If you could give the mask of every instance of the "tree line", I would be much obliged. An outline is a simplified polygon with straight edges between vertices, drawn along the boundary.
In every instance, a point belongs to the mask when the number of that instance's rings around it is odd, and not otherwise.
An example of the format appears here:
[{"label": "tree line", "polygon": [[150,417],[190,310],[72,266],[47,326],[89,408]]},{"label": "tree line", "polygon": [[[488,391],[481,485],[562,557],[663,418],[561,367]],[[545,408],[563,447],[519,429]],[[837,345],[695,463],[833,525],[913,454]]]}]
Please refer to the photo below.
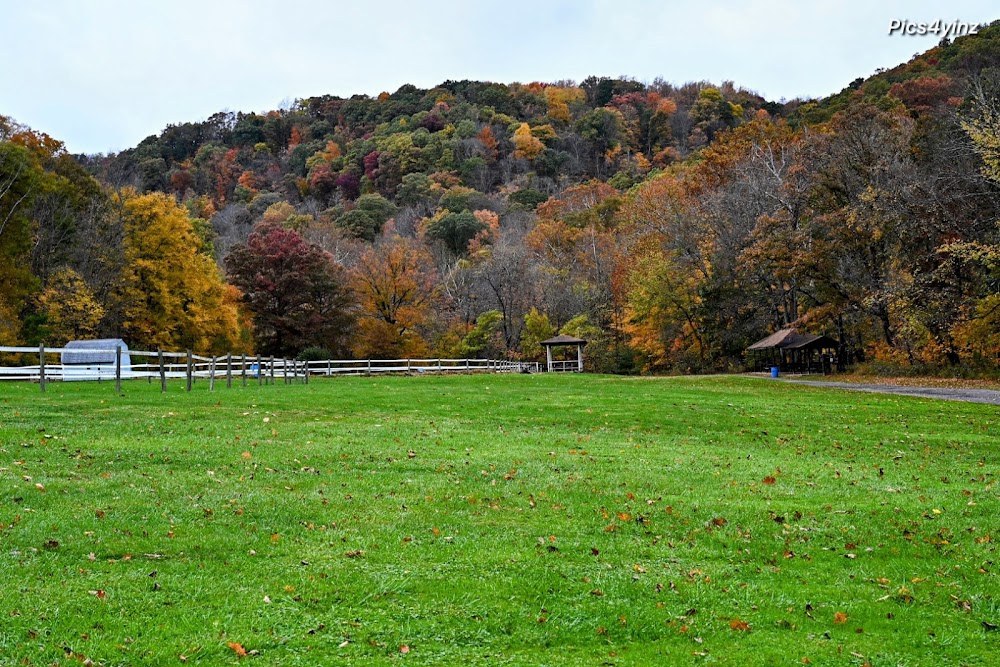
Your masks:
[{"label": "tree line", "polygon": [[120,336],[134,346],[333,357],[543,357],[539,341],[561,331],[585,338],[593,366],[608,372],[693,371],[739,368],[748,343],[789,325],[836,337],[861,361],[895,367],[996,369],[1000,352],[1000,139],[1000,25],[930,50],[825,99],[774,103],[732,84],[640,82],[621,77],[522,85],[452,80],[428,91],[410,86],[374,97],[314,97],[265,114],[219,113],[202,122],[175,125],[116,155],[72,156],[56,140],[0,116],[0,343],[59,344],[75,337]]}]

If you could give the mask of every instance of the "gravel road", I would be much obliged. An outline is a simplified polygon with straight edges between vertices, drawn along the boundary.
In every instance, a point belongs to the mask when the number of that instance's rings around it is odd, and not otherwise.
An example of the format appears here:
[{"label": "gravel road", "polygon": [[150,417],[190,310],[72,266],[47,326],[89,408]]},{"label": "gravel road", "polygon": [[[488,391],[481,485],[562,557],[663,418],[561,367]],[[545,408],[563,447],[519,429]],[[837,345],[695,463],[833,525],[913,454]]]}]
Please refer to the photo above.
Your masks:
[{"label": "gravel road", "polygon": [[970,389],[869,384],[785,379],[784,382],[800,384],[819,387],[838,388],[876,393],[883,393],[968,402],[996,405],[1000,405],[1000,391],[983,389]]}]

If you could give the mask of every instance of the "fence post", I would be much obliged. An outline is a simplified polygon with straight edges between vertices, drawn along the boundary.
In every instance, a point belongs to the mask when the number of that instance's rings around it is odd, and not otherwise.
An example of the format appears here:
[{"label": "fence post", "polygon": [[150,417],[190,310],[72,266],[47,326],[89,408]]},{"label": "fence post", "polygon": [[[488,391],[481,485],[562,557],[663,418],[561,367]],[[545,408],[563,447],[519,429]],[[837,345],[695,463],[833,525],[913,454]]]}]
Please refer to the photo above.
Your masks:
[{"label": "fence post", "polygon": [[39,377],[40,389],[43,394],[46,390],[45,360],[45,355],[44,344],[40,344],[39,349],[39,356],[40,360],[39,367]]},{"label": "fence post", "polygon": [[303,364],[303,383],[308,386],[309,383],[309,361],[304,359]]},{"label": "fence post", "polygon": [[275,378],[274,360],[274,356],[270,356],[268,362],[270,379],[270,383],[273,387]]},{"label": "fence post", "polygon": [[190,392],[192,390],[193,380],[193,362],[192,353],[189,348],[186,352],[187,357],[186,370],[186,390]]},{"label": "fence post", "polygon": [[367,375],[369,376],[371,375],[372,363],[370,357],[367,361]]},{"label": "fence post", "polygon": [[226,362],[226,384],[227,388],[231,388],[232,384],[232,357],[231,352],[228,352]]},{"label": "fence post", "polygon": [[116,394],[121,394],[121,345],[116,345],[115,352],[115,388]]},{"label": "fence post", "polygon": [[442,370],[442,362],[441,358],[438,358],[438,368],[439,374]]},{"label": "fence post", "polygon": [[287,361],[286,359],[282,358],[282,371],[284,384],[287,385],[289,384],[288,372]]},{"label": "fence post", "polygon": [[332,376],[332,360],[327,359],[327,376],[330,377]]},{"label": "fence post", "polygon": [[210,391],[214,391],[215,377],[216,361],[216,357],[213,355],[210,361],[209,378],[210,388],[209,386]]},{"label": "fence post", "polygon": [[158,359],[159,371],[161,387],[161,393],[166,392],[167,387],[166,383],[166,379],[163,353],[161,349],[158,349]]},{"label": "fence post", "polygon": [[261,364],[261,356],[259,353],[256,357],[257,375],[258,386],[262,386],[263,376],[263,368]]},{"label": "fence post", "polygon": [[243,387],[246,387],[247,383],[246,355],[241,353],[241,382]]}]

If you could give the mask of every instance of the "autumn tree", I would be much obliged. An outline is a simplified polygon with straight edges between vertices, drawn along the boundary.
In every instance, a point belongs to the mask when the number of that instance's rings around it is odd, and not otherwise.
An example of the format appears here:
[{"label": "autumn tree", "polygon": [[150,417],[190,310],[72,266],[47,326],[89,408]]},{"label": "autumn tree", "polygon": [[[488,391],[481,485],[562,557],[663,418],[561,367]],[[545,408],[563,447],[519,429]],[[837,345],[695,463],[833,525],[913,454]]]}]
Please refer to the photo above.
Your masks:
[{"label": "autumn tree", "polygon": [[501,313],[500,330],[507,349],[516,349],[524,326],[524,316],[537,301],[537,266],[523,244],[508,235],[499,239],[484,258],[479,259],[473,270],[484,288],[484,300]]},{"label": "autumn tree", "polygon": [[350,279],[359,304],[358,337],[355,350],[360,357],[377,358],[418,357],[427,354],[427,344],[420,332],[422,326],[430,315],[437,279],[433,266],[433,259],[424,247],[416,241],[395,236],[364,250],[350,271]]},{"label": "autumn tree", "polygon": [[140,195],[132,191],[125,191],[120,202],[120,214],[124,222],[125,261],[117,297],[111,307],[120,312],[121,333],[132,345],[168,349],[192,349],[203,353],[247,350],[249,346],[241,328],[241,320],[235,296],[227,287],[212,257],[202,252],[202,241],[195,232],[188,212],[171,197],[159,193]]},{"label": "autumn tree", "polygon": [[534,306],[524,317],[524,328],[521,335],[520,346],[523,359],[531,361],[543,361],[545,357],[545,352],[540,342],[552,337],[557,330],[550,322],[547,314],[539,312]]},{"label": "autumn tree", "polygon": [[0,141],[0,341],[13,345],[20,333],[21,323],[20,315],[26,300],[36,281],[30,272],[28,260],[32,241],[32,222],[27,212],[42,185],[43,174],[36,158],[24,147]]},{"label": "autumn tree", "polygon": [[515,131],[512,138],[515,148],[514,156],[518,158],[522,158],[531,160],[539,156],[545,148],[541,140],[534,136],[530,127],[527,123],[521,123]]},{"label": "autumn tree", "polygon": [[45,327],[47,334],[43,339],[50,345],[58,347],[71,340],[97,337],[100,323],[104,316],[104,307],[97,299],[88,285],[77,272],[69,268],[64,268],[51,275],[43,291],[38,298],[41,313],[45,318]]},{"label": "autumn tree", "polygon": [[227,273],[233,284],[241,290],[243,302],[252,314],[257,350],[265,354],[291,357],[308,347],[324,347],[336,356],[345,356],[349,353],[354,327],[353,299],[347,286],[347,275],[328,253],[307,242],[296,232],[273,223],[263,223],[256,227],[245,243],[233,247],[225,261]]},{"label": "autumn tree", "polygon": [[1000,183],[1000,105],[997,101],[997,93],[1000,89],[1000,75],[994,75],[995,80],[983,77],[977,78],[974,85],[973,96],[974,112],[962,121],[962,126],[974,143],[983,160],[983,171],[985,176],[995,182]]}]

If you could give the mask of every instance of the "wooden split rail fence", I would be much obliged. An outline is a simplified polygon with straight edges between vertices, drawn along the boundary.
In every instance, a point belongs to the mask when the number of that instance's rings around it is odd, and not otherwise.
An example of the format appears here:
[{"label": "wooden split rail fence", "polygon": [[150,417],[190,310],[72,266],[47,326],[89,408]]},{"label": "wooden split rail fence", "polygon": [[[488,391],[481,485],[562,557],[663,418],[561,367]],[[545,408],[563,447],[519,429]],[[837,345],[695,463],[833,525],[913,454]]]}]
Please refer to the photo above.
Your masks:
[{"label": "wooden split rail fence", "polygon": [[[37,356],[39,363],[35,365],[0,365],[0,380],[16,380],[37,382],[43,392],[50,381],[114,381],[116,392],[120,394],[122,379],[145,379],[149,382],[159,381],[162,391],[167,391],[167,379],[185,379],[186,391],[191,391],[197,380],[206,380],[211,390],[222,381],[229,388],[235,382],[243,386],[254,383],[258,385],[275,384],[277,380],[284,384],[308,384],[310,376],[365,375],[380,373],[407,373],[488,372],[504,373],[519,372],[540,372],[539,363],[484,359],[440,359],[336,360],[304,361],[257,355],[231,355],[208,357],[187,352],[125,350],[121,347],[106,350],[0,346],[0,355]],[[64,353],[104,355],[115,358],[113,363],[67,364],[51,359]],[[145,359],[145,363],[135,363],[135,358]],[[123,363],[123,355],[128,355],[129,363]]]}]

